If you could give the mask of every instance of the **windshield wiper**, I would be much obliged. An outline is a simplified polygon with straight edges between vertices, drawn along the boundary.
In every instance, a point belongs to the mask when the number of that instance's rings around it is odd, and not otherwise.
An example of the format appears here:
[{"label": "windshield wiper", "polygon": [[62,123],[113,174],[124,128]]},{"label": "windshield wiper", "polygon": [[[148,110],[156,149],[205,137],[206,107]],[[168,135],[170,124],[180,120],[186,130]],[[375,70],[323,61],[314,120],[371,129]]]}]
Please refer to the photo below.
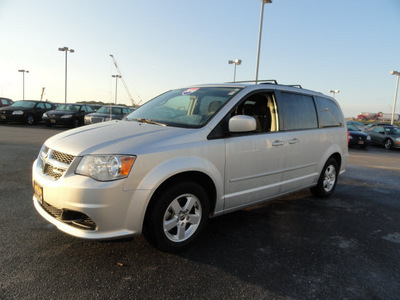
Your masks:
[{"label": "windshield wiper", "polygon": [[135,121],[143,123],[152,124],[162,126],[166,126],[165,124],[148,119],[138,118],[137,119],[133,119],[133,121]]}]

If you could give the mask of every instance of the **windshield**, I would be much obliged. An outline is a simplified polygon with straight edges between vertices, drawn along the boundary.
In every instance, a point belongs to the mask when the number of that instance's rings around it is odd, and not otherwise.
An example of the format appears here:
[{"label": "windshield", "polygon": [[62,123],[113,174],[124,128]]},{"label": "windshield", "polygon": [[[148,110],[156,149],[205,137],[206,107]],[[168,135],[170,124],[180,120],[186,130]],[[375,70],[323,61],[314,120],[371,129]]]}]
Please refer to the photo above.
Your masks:
[{"label": "windshield", "polygon": [[348,124],[347,127],[349,131],[360,131],[357,127],[351,124]]},{"label": "windshield", "polygon": [[28,101],[18,101],[14,103],[10,106],[16,107],[31,108],[33,108],[35,106],[36,102]]},{"label": "windshield", "polygon": [[122,114],[122,108],[116,107],[105,106],[101,107],[98,111],[97,109],[97,113],[110,114],[110,107],[111,109],[111,113],[114,114]]},{"label": "windshield", "polygon": [[172,90],[161,95],[151,100],[127,116],[127,120],[135,120],[141,122],[158,123],[162,125],[190,128],[189,127],[195,128],[203,126],[208,120],[212,118],[219,109],[230,99],[238,93],[241,89],[232,87],[198,87],[194,88],[189,88]]},{"label": "windshield", "polygon": [[70,104],[63,104],[59,106],[55,109],[58,111],[65,111],[78,112],[80,107],[81,106]]}]

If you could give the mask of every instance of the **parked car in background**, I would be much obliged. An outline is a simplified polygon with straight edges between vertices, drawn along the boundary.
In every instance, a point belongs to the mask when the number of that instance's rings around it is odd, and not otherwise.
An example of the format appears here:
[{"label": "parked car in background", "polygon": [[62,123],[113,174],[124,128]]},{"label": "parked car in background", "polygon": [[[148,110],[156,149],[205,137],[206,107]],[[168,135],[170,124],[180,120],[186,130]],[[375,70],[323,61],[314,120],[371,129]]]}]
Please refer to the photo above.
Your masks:
[{"label": "parked car in background", "polygon": [[0,108],[0,121],[4,123],[5,122],[14,122],[25,123],[31,125],[42,120],[42,117],[44,113],[54,108],[53,107],[52,103],[34,100],[22,100],[14,102],[11,106]]},{"label": "parked car in background", "polygon": [[371,138],[367,133],[363,132],[357,127],[355,125],[351,124],[351,120],[347,122],[347,127],[349,134],[349,146],[358,146],[361,148],[365,149],[371,142]]},{"label": "parked car in background", "polygon": [[102,122],[112,120],[119,120],[124,119],[122,118],[131,112],[131,110],[130,109],[124,106],[103,106],[96,111],[96,112],[85,115],[84,122],[85,125],[90,124]]},{"label": "parked car in background", "polygon": [[345,122],[349,125],[352,125],[356,127],[360,130],[362,131],[364,130],[366,126],[362,123],[357,121],[349,121]]},{"label": "parked car in background", "polygon": [[11,99],[2,97],[0,97],[0,107],[4,107],[12,105],[14,103]]},{"label": "parked car in background", "polygon": [[43,115],[43,119],[46,123],[47,126],[58,125],[68,126],[74,128],[84,124],[84,118],[86,114],[94,112],[94,110],[91,106],[84,104],[72,103],[74,104],[63,104],[59,105],[56,109],[48,112]]},{"label": "parked car in background", "polygon": [[365,132],[371,136],[371,140],[373,144],[384,146],[386,149],[390,150],[394,148],[400,148],[400,130],[398,127],[390,125],[385,125],[381,126],[374,126],[370,128],[371,129]]},{"label": "parked car in background", "polygon": [[163,251],[174,251],[181,250],[193,243],[206,225],[209,216],[217,216],[259,204],[265,201],[307,188],[317,197],[329,197],[334,191],[340,174],[345,171],[348,156],[347,135],[343,114],[335,99],[313,91],[265,82],[258,84],[241,84],[237,83],[193,86],[171,90],[147,102],[120,121],[99,123],[54,135],[44,143],[33,166],[34,206],[43,217],[63,231],[77,237],[88,239],[114,239],[143,233],[151,244]]}]

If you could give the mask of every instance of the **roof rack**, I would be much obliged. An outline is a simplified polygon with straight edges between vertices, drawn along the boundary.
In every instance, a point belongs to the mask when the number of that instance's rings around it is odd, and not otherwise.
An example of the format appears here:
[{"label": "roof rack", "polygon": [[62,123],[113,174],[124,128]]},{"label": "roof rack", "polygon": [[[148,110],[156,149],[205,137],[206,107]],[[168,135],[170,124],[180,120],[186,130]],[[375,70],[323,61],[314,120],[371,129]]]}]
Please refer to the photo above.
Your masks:
[{"label": "roof rack", "polygon": [[[239,81],[231,82],[232,83],[248,83],[265,84],[278,84],[277,80],[272,79],[270,80],[260,80],[254,81],[256,80]],[[300,88],[301,89],[303,89],[301,85],[299,84],[296,84],[292,85],[284,85],[284,86]]]},{"label": "roof rack", "polygon": [[252,83],[265,84],[269,84],[273,83],[274,84],[278,84],[276,80],[256,80],[258,81],[254,80],[247,80],[245,81],[236,81],[233,83]]},{"label": "roof rack", "polygon": [[288,85],[286,86],[292,87],[296,87],[302,89],[302,86],[300,84],[297,84],[293,85]]}]

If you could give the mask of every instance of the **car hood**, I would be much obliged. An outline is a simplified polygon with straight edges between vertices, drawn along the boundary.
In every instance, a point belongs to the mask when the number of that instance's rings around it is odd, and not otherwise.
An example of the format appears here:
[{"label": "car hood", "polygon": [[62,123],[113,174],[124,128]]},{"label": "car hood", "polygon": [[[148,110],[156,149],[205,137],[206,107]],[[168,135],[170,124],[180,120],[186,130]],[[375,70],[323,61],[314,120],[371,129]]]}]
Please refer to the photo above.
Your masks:
[{"label": "car hood", "polygon": [[[109,117],[110,115],[110,114],[104,113],[92,113],[88,114],[88,116],[93,117]],[[111,115],[113,118],[116,117],[121,117],[124,115],[122,114],[111,114]]]},{"label": "car hood", "polygon": [[361,136],[369,136],[369,134],[359,131],[349,131],[350,135]]},{"label": "car hood", "polygon": [[[46,146],[55,150],[76,156],[81,156],[89,154],[127,154],[138,155],[144,152],[148,153],[154,151],[159,151],[159,149],[165,149],[172,145],[179,148],[179,144],[189,143],[197,140],[209,133],[201,129],[193,129],[170,127],[137,122],[135,121],[111,121],[109,122],[93,124],[63,132],[52,137],[45,142]],[[196,132],[199,134],[192,134]]]},{"label": "car hood", "polygon": [[33,108],[22,107],[14,106],[7,106],[5,107],[1,107],[0,110],[9,111],[19,111],[19,110],[23,111],[32,110]]}]

